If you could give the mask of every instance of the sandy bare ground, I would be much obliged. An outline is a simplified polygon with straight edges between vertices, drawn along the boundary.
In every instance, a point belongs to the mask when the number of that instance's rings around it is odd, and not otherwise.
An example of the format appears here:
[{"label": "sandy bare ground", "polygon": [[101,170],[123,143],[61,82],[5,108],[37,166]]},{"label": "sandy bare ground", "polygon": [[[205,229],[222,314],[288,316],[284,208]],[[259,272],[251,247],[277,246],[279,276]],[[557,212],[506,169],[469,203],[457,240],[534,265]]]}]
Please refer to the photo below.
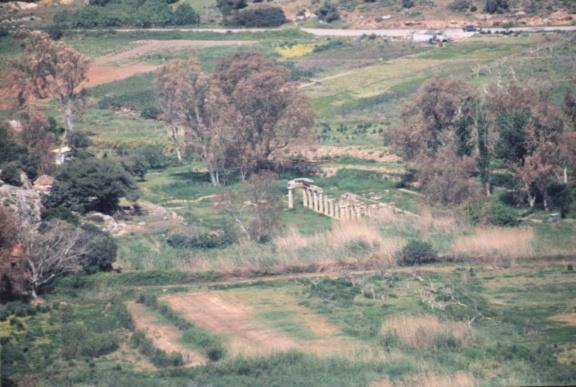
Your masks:
[{"label": "sandy bare ground", "polygon": [[387,163],[394,163],[402,160],[396,155],[382,150],[360,146],[344,146],[316,145],[314,146],[306,146],[294,147],[288,150],[288,154],[299,154],[306,158],[306,160],[313,162],[321,161],[327,159],[344,156],[353,157],[366,160],[372,160],[376,162]]},{"label": "sandy bare ground", "polygon": [[565,313],[567,314],[562,314],[550,317],[551,320],[567,324],[568,325],[576,326],[576,313]]},{"label": "sandy bare ground", "polygon": [[144,40],[135,42],[136,46],[123,52],[106,55],[96,59],[90,65],[88,76],[88,80],[83,86],[90,87],[124,79],[136,74],[148,73],[157,69],[161,65],[157,64],[144,63],[139,59],[144,56],[160,52],[173,52],[183,50],[204,49],[204,48],[228,46],[241,46],[254,44],[254,41],[214,41],[192,40]]},{"label": "sandy bare ground", "polygon": [[101,65],[92,64],[88,72],[88,81],[84,83],[84,87],[90,88],[95,86],[112,82],[128,78],[134,75],[151,72],[155,70],[160,66],[142,63],[133,63],[131,64],[127,64],[123,66]]},{"label": "sandy bare ground", "polygon": [[308,329],[312,331],[318,339],[304,341],[290,337],[274,329],[256,318],[256,310],[250,303],[240,300],[223,292],[202,292],[171,295],[163,298],[170,306],[201,327],[228,338],[229,351],[233,355],[259,355],[285,351],[293,349],[321,354],[333,354],[354,350],[354,343],[348,342],[337,336],[338,330],[319,316],[311,316],[310,312],[303,319]]},{"label": "sandy bare ground", "polygon": [[146,336],[150,339],[155,347],[168,353],[177,352],[181,353],[184,359],[185,366],[192,366],[201,365],[206,363],[206,359],[198,353],[191,350],[183,345],[179,342],[181,333],[176,327],[159,323],[153,314],[144,305],[133,302],[128,302],[127,307],[133,318],[136,329],[145,332]]}]

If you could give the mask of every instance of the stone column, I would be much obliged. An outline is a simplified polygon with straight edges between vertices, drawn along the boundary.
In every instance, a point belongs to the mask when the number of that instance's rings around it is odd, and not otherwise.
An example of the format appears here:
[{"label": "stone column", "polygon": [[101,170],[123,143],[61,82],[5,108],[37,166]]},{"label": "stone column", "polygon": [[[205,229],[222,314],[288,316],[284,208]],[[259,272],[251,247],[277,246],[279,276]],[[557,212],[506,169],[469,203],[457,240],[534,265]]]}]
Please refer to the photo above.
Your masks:
[{"label": "stone column", "polygon": [[331,217],[335,217],[334,210],[334,204],[333,200],[329,199],[327,201],[328,208],[327,215]]},{"label": "stone column", "polygon": [[312,210],[317,211],[318,200],[316,192],[312,191],[311,192],[311,197],[312,207],[311,205]]},{"label": "stone column", "polygon": [[318,196],[318,212],[322,214],[324,213],[324,195],[323,193],[319,193]]},{"label": "stone column", "polygon": [[308,189],[304,188],[302,190],[302,199],[304,208],[307,208],[308,206],[308,201],[307,190]]},{"label": "stone column", "polygon": [[289,209],[293,209],[294,205],[293,200],[293,190],[294,189],[290,188],[288,190],[288,207]]}]

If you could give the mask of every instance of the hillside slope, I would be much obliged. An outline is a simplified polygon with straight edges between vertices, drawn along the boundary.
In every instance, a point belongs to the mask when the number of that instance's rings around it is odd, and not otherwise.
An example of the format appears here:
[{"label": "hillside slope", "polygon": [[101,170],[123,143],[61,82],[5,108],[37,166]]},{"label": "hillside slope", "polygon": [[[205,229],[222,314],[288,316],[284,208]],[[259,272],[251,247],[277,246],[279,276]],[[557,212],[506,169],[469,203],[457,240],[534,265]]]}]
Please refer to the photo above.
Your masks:
[{"label": "hillside slope", "polygon": [[[337,6],[344,24],[354,28],[394,28],[409,27],[442,28],[453,26],[461,26],[472,23],[488,26],[494,26],[509,23],[520,25],[570,24],[575,20],[576,4],[570,1],[562,0],[509,0],[510,7],[508,12],[489,14],[484,12],[486,0],[413,0],[414,6],[407,8],[403,6],[404,0],[333,0],[332,3]],[[324,3],[317,0],[274,0],[278,5],[282,6],[289,19],[296,20],[298,13],[307,10],[313,13]],[[467,10],[457,11],[451,6],[455,3],[469,3]]]}]

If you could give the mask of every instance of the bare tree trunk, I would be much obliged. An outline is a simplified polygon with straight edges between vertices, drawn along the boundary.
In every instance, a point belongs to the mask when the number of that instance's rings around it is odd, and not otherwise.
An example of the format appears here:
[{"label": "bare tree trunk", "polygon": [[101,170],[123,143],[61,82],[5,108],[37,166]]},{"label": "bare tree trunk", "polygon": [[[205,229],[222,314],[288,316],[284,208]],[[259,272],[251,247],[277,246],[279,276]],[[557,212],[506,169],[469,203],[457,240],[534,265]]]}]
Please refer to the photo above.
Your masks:
[{"label": "bare tree trunk", "polygon": [[563,169],[563,182],[564,184],[568,184],[568,170],[566,166]]},{"label": "bare tree trunk", "polygon": [[485,185],[485,191],[486,197],[491,197],[491,186],[490,182],[486,182]]},{"label": "bare tree trunk", "polygon": [[73,103],[72,99],[68,98],[64,103],[63,101],[64,109],[64,114],[65,118],[66,130],[64,134],[64,141],[66,142],[70,134],[71,133],[75,130],[75,126],[73,112]]},{"label": "bare tree trunk", "polygon": [[182,162],[182,156],[180,143],[178,139],[178,130],[176,127],[172,126],[170,127],[171,133],[171,138],[174,145],[177,158],[179,164],[183,163]]},{"label": "bare tree trunk", "polygon": [[529,207],[532,208],[534,208],[535,207],[536,197],[530,194],[528,194]]},{"label": "bare tree trunk", "polygon": [[211,183],[214,186],[220,186],[220,180],[218,171],[216,170],[211,166],[208,167]]}]

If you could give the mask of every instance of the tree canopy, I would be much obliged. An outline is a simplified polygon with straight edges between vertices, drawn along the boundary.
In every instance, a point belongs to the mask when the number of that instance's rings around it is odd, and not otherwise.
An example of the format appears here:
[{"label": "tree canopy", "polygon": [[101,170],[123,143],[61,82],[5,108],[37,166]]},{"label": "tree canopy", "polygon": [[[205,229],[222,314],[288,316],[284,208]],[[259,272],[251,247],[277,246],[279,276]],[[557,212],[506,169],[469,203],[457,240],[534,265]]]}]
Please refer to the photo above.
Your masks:
[{"label": "tree canopy", "polygon": [[92,158],[86,159],[76,159],[66,163],[56,176],[56,179],[50,193],[44,200],[44,205],[48,208],[62,207],[82,213],[88,212],[93,210],[108,214],[113,213],[118,207],[120,198],[124,197],[135,200],[138,196],[138,190],[134,181],[127,171],[117,162]]},{"label": "tree canopy", "polygon": [[202,157],[207,166],[213,184],[220,185],[220,174],[225,171],[239,169],[243,177],[266,164],[274,151],[284,148],[295,140],[310,137],[313,123],[313,114],[308,99],[302,96],[291,80],[288,69],[258,54],[249,53],[229,56],[217,63],[213,74],[205,74],[195,61],[178,61],[164,66],[155,83],[160,106],[163,112],[163,117],[173,129],[171,135],[179,147],[177,132],[184,132],[187,143],[194,148],[199,148]]},{"label": "tree canopy", "polygon": [[66,125],[65,136],[75,130],[74,117],[75,111],[78,107],[78,100],[84,95],[78,90],[87,77],[88,65],[88,59],[63,43],[55,42],[44,32],[22,30],[17,32],[16,37],[22,40],[22,53],[19,59],[13,63],[8,79],[8,86],[15,97],[17,106],[22,107],[28,105],[30,98],[54,98],[59,102]]},{"label": "tree canopy", "polygon": [[566,95],[563,111],[555,105],[546,93],[512,83],[504,87],[491,87],[485,95],[477,95],[465,81],[448,79],[435,79],[425,82],[407,106],[403,115],[404,125],[397,130],[392,142],[396,150],[416,168],[418,180],[430,199],[445,204],[457,204],[479,195],[481,191],[475,185],[474,177],[479,176],[486,195],[490,195],[492,159],[497,160],[514,178],[516,199],[518,203],[526,203],[533,208],[540,197],[544,208],[548,209],[550,204],[567,202],[559,198],[567,192],[561,185],[569,182],[568,173],[576,168],[576,133],[570,125],[573,102],[570,92]]}]

